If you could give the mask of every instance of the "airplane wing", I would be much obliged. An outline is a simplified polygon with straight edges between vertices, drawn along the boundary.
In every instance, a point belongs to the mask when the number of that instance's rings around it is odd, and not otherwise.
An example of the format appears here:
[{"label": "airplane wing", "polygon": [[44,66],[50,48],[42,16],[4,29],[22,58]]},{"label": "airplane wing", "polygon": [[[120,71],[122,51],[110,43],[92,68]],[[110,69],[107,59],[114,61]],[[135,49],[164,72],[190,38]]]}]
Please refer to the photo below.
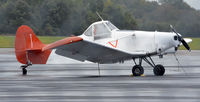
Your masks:
[{"label": "airplane wing", "polygon": [[111,63],[122,62],[125,60],[132,59],[132,57],[146,56],[146,53],[142,52],[129,53],[125,52],[112,48],[102,45],[96,43],[90,42],[81,38],[82,37],[70,37],[65,39],[64,39],[48,45],[47,46],[43,48],[43,52],[44,51],[48,49],[56,49],[55,53],[59,55],[74,59],[76,60],[83,61],[87,60],[88,61],[102,63],[100,64]]},{"label": "airplane wing", "polygon": [[189,38],[185,38],[183,39],[187,42],[185,43],[191,43],[192,41],[193,40]]}]

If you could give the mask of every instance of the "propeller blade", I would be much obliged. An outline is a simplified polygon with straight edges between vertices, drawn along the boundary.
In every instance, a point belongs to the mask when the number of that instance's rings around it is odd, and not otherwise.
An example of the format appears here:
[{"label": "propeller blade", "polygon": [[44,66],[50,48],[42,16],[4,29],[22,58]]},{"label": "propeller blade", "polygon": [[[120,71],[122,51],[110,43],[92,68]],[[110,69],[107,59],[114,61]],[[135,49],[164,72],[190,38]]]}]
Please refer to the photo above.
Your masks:
[{"label": "propeller blade", "polygon": [[191,51],[190,47],[189,46],[186,42],[182,37],[182,35],[181,37],[177,31],[176,31],[172,25],[170,25],[170,27],[174,33],[178,36],[179,41],[181,41],[181,42],[185,48],[189,51]]},{"label": "propeller blade", "polygon": [[191,51],[190,47],[189,46],[183,38],[181,41],[184,47],[189,51]]},{"label": "propeller blade", "polygon": [[174,33],[175,33],[179,36],[177,31],[176,31],[172,25],[170,25],[170,27]]},{"label": "propeller blade", "polygon": [[182,38],[171,24],[170,26],[171,30],[178,36],[179,42]]}]

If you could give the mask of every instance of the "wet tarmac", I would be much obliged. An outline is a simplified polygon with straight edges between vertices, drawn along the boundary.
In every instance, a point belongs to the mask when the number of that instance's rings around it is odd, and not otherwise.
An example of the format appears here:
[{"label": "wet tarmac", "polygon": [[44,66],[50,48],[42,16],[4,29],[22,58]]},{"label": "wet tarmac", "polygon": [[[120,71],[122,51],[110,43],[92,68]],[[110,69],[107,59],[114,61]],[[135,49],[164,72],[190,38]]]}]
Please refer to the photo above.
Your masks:
[{"label": "wet tarmac", "polygon": [[19,69],[20,64],[16,61],[15,56],[12,49],[0,49],[0,102],[68,102],[80,101],[91,102],[128,102],[126,101],[134,102],[132,101],[139,102],[200,102],[200,51],[192,51],[190,54],[186,51],[179,51],[176,55],[180,63],[178,63],[173,55],[168,55],[161,59],[157,57],[153,58],[156,64],[163,64],[166,68],[166,74],[163,76],[154,76],[151,67],[144,63],[145,72],[145,76],[141,77],[131,77],[131,68],[133,65],[133,61],[128,61],[123,64],[110,64],[100,65],[101,71],[101,77],[98,76],[97,64],[85,63],[77,63],[69,62],[68,64],[48,65],[34,65],[28,68],[28,76],[21,76],[21,69]]}]

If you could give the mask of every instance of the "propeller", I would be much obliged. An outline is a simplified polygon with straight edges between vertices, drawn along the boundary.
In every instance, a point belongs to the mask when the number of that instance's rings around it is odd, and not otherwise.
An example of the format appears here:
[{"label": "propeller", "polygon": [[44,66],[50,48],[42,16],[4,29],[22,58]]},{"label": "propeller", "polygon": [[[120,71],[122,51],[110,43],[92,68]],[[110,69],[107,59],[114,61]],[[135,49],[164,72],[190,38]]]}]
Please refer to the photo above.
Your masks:
[{"label": "propeller", "polygon": [[170,25],[170,27],[175,34],[177,35],[178,39],[188,51],[192,51],[191,50],[189,46],[183,38],[184,37],[180,36],[180,34],[176,31],[172,25]]}]

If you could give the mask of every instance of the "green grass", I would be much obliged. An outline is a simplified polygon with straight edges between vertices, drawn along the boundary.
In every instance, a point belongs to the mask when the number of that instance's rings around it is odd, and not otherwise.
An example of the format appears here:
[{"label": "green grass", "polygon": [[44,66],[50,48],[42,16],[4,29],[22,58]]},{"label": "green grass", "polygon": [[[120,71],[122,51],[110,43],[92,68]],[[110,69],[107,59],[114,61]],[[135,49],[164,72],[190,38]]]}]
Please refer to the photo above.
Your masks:
[{"label": "green grass", "polygon": [[[14,48],[15,38],[15,36],[12,36],[0,35],[0,48]],[[66,37],[62,37],[48,36],[38,36],[38,37],[44,44],[48,44],[64,38]],[[189,44],[192,50],[200,50],[200,38],[192,38],[193,42],[192,40],[192,43]],[[186,49],[182,46],[178,49],[183,50],[184,50]]]},{"label": "green grass", "polygon": [[54,37],[50,36],[38,36],[38,37],[42,42],[42,43],[46,44],[50,44],[51,43],[62,39],[66,37],[58,37],[52,36]]},{"label": "green grass", "polygon": [[15,37],[13,36],[0,36],[0,48],[10,48],[14,47]]},{"label": "green grass", "polygon": [[[14,48],[15,42],[15,36],[12,36],[0,35],[0,48]],[[48,44],[54,42],[61,39],[66,38],[64,37],[57,37],[53,36],[55,37],[49,36],[38,36],[38,38],[43,42],[41,43]]]},{"label": "green grass", "polygon": [[[200,50],[200,38],[192,38],[193,41],[190,43],[189,42],[189,46],[190,46],[192,50]],[[183,50],[187,50],[182,46],[178,49]]]}]

